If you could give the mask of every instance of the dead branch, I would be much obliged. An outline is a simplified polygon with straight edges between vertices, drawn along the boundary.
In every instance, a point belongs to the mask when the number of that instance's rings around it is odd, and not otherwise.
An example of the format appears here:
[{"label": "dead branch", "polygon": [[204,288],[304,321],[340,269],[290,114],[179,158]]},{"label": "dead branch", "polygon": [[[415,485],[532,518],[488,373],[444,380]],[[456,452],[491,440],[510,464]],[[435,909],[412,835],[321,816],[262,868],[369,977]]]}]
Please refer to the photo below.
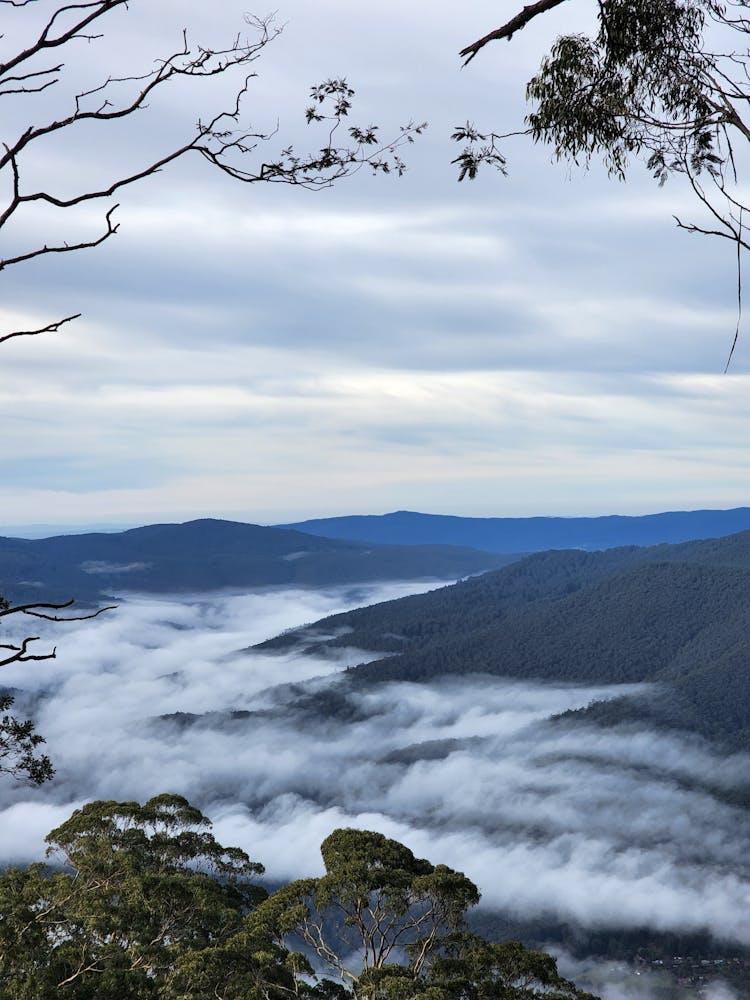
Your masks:
[{"label": "dead branch", "polygon": [[479,51],[492,41],[503,39],[510,40],[514,33],[524,28],[531,20],[561,4],[565,0],[537,0],[537,2],[526,6],[516,15],[503,25],[462,49],[459,54],[464,60],[464,67],[477,55]]},{"label": "dead branch", "polygon": [[35,336],[40,334],[57,332],[62,325],[81,317],[81,313],[77,313],[33,330],[21,331],[15,331],[4,335],[0,335],[0,344],[16,337],[31,336]]},{"label": "dead branch", "polygon": [[[0,598],[0,618],[18,614],[53,622],[74,622],[91,620],[108,611],[115,610],[117,606],[107,606],[79,615],[59,615],[46,613],[62,611],[75,605],[74,599],[59,603],[49,602],[31,602],[26,604],[14,605]],[[56,646],[51,652],[37,653],[28,651],[30,644],[39,641],[40,636],[30,636],[20,640],[20,646],[10,643],[0,644],[0,648],[9,651],[10,655],[0,660],[0,667],[19,662],[42,661],[56,658]]]},{"label": "dead branch", "polygon": [[73,243],[65,243],[53,246],[44,245],[26,253],[5,259],[0,259],[0,271],[12,265],[50,254],[57,254],[73,252],[96,247],[100,245],[112,236],[116,234],[119,228],[119,224],[113,224],[112,217],[119,205],[114,205],[105,213],[105,230],[98,237]]},{"label": "dead branch", "polygon": [[24,614],[52,621],[79,621],[92,619],[105,611],[113,610],[118,606],[110,606],[101,608],[95,611],[78,616],[51,616],[44,613],[46,611],[57,611],[72,607],[76,600],[72,598],[63,603],[34,602],[22,605],[0,605],[0,618],[15,614]]},{"label": "dead branch", "polygon": [[51,652],[40,654],[36,654],[28,653],[27,650],[30,643],[38,641],[39,637],[28,637],[23,639],[20,647],[5,645],[1,647],[12,651],[10,656],[0,660],[0,667],[18,662],[39,661],[52,659],[56,658],[56,647]]}]

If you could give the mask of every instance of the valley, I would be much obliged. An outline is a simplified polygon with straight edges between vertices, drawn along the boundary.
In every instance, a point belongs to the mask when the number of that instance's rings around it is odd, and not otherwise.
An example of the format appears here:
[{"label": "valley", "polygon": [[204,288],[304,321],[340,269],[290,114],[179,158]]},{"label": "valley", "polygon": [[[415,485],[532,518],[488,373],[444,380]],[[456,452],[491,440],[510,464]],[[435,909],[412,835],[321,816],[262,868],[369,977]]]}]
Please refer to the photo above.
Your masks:
[{"label": "valley", "polygon": [[[466,872],[483,891],[474,926],[488,937],[517,939],[561,954],[561,970],[608,999],[691,1000],[722,981],[728,997],[744,995],[750,950],[748,913],[750,810],[744,641],[750,585],[750,533],[652,548],[541,552],[453,584],[425,580],[247,588],[172,594],[130,591],[116,611],[89,622],[43,626],[41,639],[59,644],[58,661],[8,667],[2,676],[20,711],[34,718],[58,770],[53,782],[34,790],[15,783],[0,787],[0,859],[20,865],[40,856],[43,835],[85,800],[143,800],[166,790],[187,797],[213,818],[218,837],[264,859],[269,887],[319,870],[318,845],[335,826],[375,829]],[[140,549],[144,562],[157,562],[157,550]]]}]

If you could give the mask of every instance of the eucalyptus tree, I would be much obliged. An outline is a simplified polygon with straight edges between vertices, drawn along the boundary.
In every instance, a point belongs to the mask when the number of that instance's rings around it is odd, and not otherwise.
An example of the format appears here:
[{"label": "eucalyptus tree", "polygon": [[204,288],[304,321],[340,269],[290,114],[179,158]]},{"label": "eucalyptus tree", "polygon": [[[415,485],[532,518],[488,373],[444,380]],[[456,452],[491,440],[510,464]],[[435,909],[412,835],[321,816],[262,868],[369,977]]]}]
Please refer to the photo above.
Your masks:
[{"label": "eucalyptus tree", "polygon": [[463,873],[416,857],[406,846],[377,832],[337,829],[321,845],[326,871],[322,877],[296,880],[268,896],[256,881],[264,869],[239,849],[222,847],[211,834],[209,820],[182,797],[164,794],[145,802],[93,802],[79,810],[47,837],[49,862],[6,871],[0,878],[0,1000],[50,1000],[64,996],[83,1000],[353,1000],[596,1000],[559,975],[554,958],[514,942],[492,943],[472,933],[466,928],[465,912],[479,900],[479,890]]},{"label": "eucalyptus tree", "polygon": [[[672,173],[684,174],[714,219],[712,234],[740,240],[750,250],[740,213],[748,208],[735,198],[730,186],[737,178],[739,143],[750,142],[750,17],[746,0],[724,4],[710,0],[603,0],[589,6],[598,30],[591,34],[575,29],[558,37],[525,89],[531,106],[524,131],[534,140],[551,144],[557,157],[587,164],[597,154],[614,176],[623,177],[632,157],[642,157],[660,184]],[[461,55],[468,64],[492,42],[509,41],[532,21],[563,5],[568,0],[542,0],[528,5],[507,22],[461,49]],[[703,227],[688,225],[689,229],[709,232]]]},{"label": "eucalyptus tree", "polygon": [[264,868],[238,848],[225,848],[212,836],[208,819],[180,796],[163,794],[144,803],[99,801],[87,804],[47,836],[49,863],[33,865],[24,871],[12,869],[0,877],[0,999],[38,1000],[65,995],[81,1000],[122,1000],[168,995],[177,964],[184,953],[217,947],[240,930],[243,918],[265,894],[257,881]]},{"label": "eucalyptus tree", "polygon": [[[587,165],[593,157],[601,157],[610,174],[623,179],[633,158],[641,159],[660,185],[672,174],[687,178],[701,213],[697,222],[676,219],[678,226],[690,232],[722,237],[735,242],[738,254],[750,248],[749,211],[744,173],[750,135],[750,4],[745,0],[602,0],[573,9],[566,0],[538,0],[527,5],[508,20],[467,45],[459,53],[467,65],[490,45],[510,40],[531,23],[565,4],[571,29],[558,37],[525,88],[530,109],[520,133],[551,146],[556,157]],[[455,138],[464,145],[457,159],[463,176],[474,177],[482,164],[490,164],[504,172],[507,163],[501,143],[518,129],[481,130],[471,123],[456,130]],[[593,20],[596,31],[582,30]]]},{"label": "eucalyptus tree", "polygon": [[275,892],[247,917],[246,926],[252,933],[270,937],[300,964],[309,961],[318,976],[317,989],[330,998],[353,996],[358,1000],[527,1000],[537,997],[561,1000],[596,1000],[559,975],[554,958],[546,953],[531,951],[516,942],[495,944],[468,932],[465,919],[468,910],[479,902],[479,889],[462,872],[416,857],[408,847],[379,833],[352,829],[337,829],[320,845],[326,873],[321,877],[297,880]]}]

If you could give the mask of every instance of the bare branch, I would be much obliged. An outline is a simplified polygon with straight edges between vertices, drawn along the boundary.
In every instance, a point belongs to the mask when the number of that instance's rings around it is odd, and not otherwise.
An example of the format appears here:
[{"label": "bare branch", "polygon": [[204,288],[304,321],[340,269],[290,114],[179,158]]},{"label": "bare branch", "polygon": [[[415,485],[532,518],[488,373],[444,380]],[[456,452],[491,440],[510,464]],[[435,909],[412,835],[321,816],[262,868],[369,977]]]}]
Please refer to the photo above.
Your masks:
[{"label": "bare branch", "polygon": [[63,603],[34,602],[22,605],[11,605],[6,602],[0,603],[0,618],[15,614],[25,614],[54,621],[79,621],[94,618],[104,611],[112,610],[117,606],[109,606],[81,616],[50,616],[43,613],[45,611],[57,611],[72,607],[76,600],[72,598]]},{"label": "bare branch", "polygon": [[[80,615],[62,615],[50,614],[46,612],[62,611],[73,606],[76,602],[72,598],[62,603],[46,602],[33,602],[14,606],[0,597],[0,618],[16,615],[22,615],[53,622],[74,622],[91,620],[108,611],[115,610],[117,606],[105,606]],[[42,661],[56,658],[56,648],[44,653],[33,653],[29,651],[30,644],[39,641],[40,636],[30,636],[21,640],[21,645],[9,644],[1,644],[0,648],[9,651],[10,655],[0,660],[0,667],[19,662]]]},{"label": "bare branch", "polygon": [[0,335],[0,344],[17,337],[34,336],[46,333],[53,333],[58,331],[62,325],[80,317],[81,313],[77,313],[57,321],[53,322],[34,330],[18,331],[2,335]]},{"label": "bare branch", "polygon": [[[53,13],[35,42],[4,64],[0,64],[0,76],[44,51],[62,46],[75,38],[90,38],[94,36],[84,34],[85,28],[118,6],[126,5],[129,0],[101,0],[101,2],[78,3],[63,5]],[[56,36],[51,35],[56,23],[62,15],[75,10],[90,11]],[[26,2],[14,3],[10,4],[15,7],[25,6]]]},{"label": "bare branch", "polygon": [[21,646],[5,646],[1,647],[11,651],[11,655],[0,660],[0,667],[18,662],[37,661],[52,659],[56,658],[56,649],[53,648],[52,652],[41,654],[34,654],[28,653],[28,647],[30,643],[38,641],[39,636],[23,638]]},{"label": "bare branch", "polygon": [[738,226],[737,249],[736,263],[737,269],[737,320],[735,333],[724,370],[725,375],[729,368],[738,340],[742,315],[742,268],[741,251],[742,243],[740,236],[742,229],[742,211],[740,211]]},{"label": "bare branch", "polygon": [[[118,121],[143,110],[154,91],[176,78],[208,78],[247,67],[257,60],[268,43],[277,37],[282,28],[273,26],[273,18],[245,18],[257,35],[247,40],[238,36],[225,48],[190,47],[184,31],[180,47],[157,62],[147,73],[108,77],[99,85],[75,95],[70,113],[45,123],[30,125],[0,150],[0,171],[10,171],[11,195],[0,217],[0,229],[30,203],[40,203],[62,211],[104,199],[153,175],[189,153],[197,153],[228,176],[245,183],[283,183],[315,189],[327,186],[366,167],[376,172],[401,174],[405,168],[398,152],[426,127],[409,122],[390,141],[379,141],[376,126],[346,128],[346,141],[335,141],[336,135],[344,136],[343,122],[350,110],[353,92],[343,80],[328,80],[312,90],[314,105],[307,113],[308,124],[322,123],[328,130],[327,139],[316,153],[298,154],[292,146],[282,150],[277,157],[254,164],[247,163],[259,144],[271,141],[276,132],[253,131],[240,128],[241,104],[256,73],[246,72],[230,107],[197,124],[188,140],[131,171],[124,171],[104,184],[66,195],[46,187],[29,191],[23,189],[20,161],[34,143],[43,148],[45,139],[82,123]],[[125,0],[94,0],[59,7],[32,45],[0,67],[0,97],[5,83],[16,82],[23,93],[43,88],[56,81],[64,67],[62,63],[44,70],[17,68],[33,55],[88,35],[90,26],[105,14],[125,4]],[[104,230],[93,237],[36,246],[0,260],[0,270],[53,254],[62,254],[97,247],[119,230],[112,218],[116,205],[106,209]],[[119,87],[131,90],[122,100],[115,99]],[[4,336],[0,341],[27,334],[20,330]],[[58,30],[63,18],[71,18],[73,22]],[[53,325],[32,333],[57,329]]]},{"label": "bare branch", "polygon": [[492,41],[504,39],[510,40],[514,33],[522,29],[532,20],[538,16],[560,5],[565,0],[537,0],[537,2],[526,6],[516,15],[503,25],[462,49],[459,54],[464,60],[464,67],[477,55],[479,51]]},{"label": "bare branch", "polygon": [[[118,609],[116,604],[111,606],[105,606],[87,614],[76,616],[58,616],[48,615],[35,611],[24,609],[24,613],[33,617],[55,622],[69,622],[91,620],[108,611]],[[62,605],[62,607],[68,606],[74,602],[70,601],[66,605]],[[49,607],[56,607],[52,605]]]},{"label": "bare branch", "polygon": [[105,218],[106,228],[102,234],[94,239],[81,241],[77,243],[66,243],[54,246],[45,245],[32,251],[10,258],[0,259],[0,272],[12,265],[50,254],[56,254],[74,252],[79,250],[97,247],[117,232],[120,224],[113,224],[112,217],[119,205],[114,205],[106,213]]},{"label": "bare branch", "polygon": [[[60,64],[45,70],[34,71],[16,76],[6,74],[0,83],[0,87],[5,88],[0,90],[0,97],[15,94],[38,93],[57,83],[58,78],[45,79],[33,85],[27,85],[28,81],[46,77],[51,77],[62,70],[63,66]],[[6,85],[15,83],[19,85],[15,87],[10,87]]]}]

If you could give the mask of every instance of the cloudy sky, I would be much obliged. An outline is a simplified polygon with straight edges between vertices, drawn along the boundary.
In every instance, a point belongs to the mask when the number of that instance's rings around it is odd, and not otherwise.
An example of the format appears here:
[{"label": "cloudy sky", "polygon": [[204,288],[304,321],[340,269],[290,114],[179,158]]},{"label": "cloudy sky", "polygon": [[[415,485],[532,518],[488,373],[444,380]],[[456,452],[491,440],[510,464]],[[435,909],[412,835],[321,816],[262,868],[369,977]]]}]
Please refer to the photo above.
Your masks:
[{"label": "cloudy sky", "polygon": [[[521,121],[523,85],[558,28],[585,27],[589,5],[579,1],[461,69],[456,50],[495,25],[506,11],[485,0],[459,8],[448,4],[285,0],[277,15],[285,30],[258,61],[245,111],[253,127],[280,130],[274,146],[320,142],[302,123],[308,85],[330,76],[345,76],[358,92],[352,120],[395,134],[408,119],[429,121],[429,131],[407,152],[408,172],[402,179],[358,175],[323,192],[233,183],[196,157],[121,195],[119,234],[98,250],[21,265],[4,273],[0,328],[30,327],[81,310],[83,319],[47,340],[18,339],[3,346],[0,403],[3,437],[0,527],[142,523],[210,515],[273,523],[302,517],[406,508],[473,515],[588,514],[745,505],[747,501],[748,339],[743,334],[729,375],[721,375],[734,331],[736,283],[731,245],[677,232],[671,215],[692,216],[691,200],[676,181],[660,191],[638,168],[625,185],[552,163],[549,152],[517,139],[507,145],[510,173],[457,184],[450,131],[469,117],[486,129],[511,130]],[[213,86],[166,88],[136,122],[63,135],[25,166],[25,177],[64,190],[166,150],[228,92]],[[70,65],[76,83],[92,86],[106,75],[148,70],[153,58],[172,50],[184,26],[199,41],[217,45],[243,30],[245,5],[223,0],[210,5],[138,1],[102,22],[105,38],[79,47]],[[89,208],[64,231],[45,214],[29,214],[7,238],[7,246],[93,231],[99,217]],[[63,88],[22,105],[6,98],[6,129],[17,129],[65,107]],[[7,13],[7,52],[22,39],[32,16],[23,7]]]}]

